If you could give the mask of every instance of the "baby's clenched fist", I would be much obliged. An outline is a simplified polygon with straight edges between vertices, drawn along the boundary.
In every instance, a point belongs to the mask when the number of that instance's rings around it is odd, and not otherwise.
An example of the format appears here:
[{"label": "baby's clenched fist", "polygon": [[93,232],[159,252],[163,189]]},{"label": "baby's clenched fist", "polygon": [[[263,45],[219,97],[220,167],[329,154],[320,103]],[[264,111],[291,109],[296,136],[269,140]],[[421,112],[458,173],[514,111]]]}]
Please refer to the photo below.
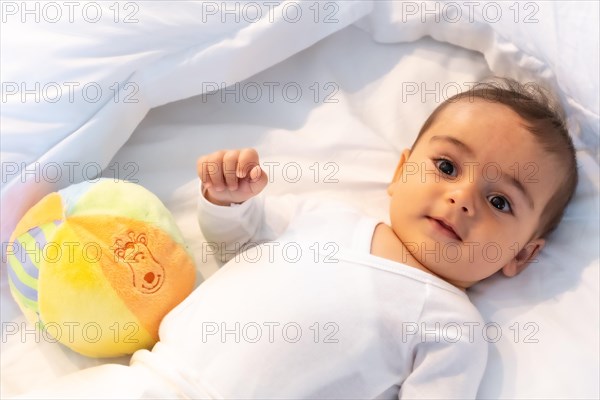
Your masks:
[{"label": "baby's clenched fist", "polygon": [[260,193],[267,184],[268,180],[267,174],[262,169],[259,164],[259,156],[255,149],[249,148],[238,150],[222,150],[200,157],[197,161],[197,171],[205,189],[205,197],[212,203],[217,205],[228,206],[232,203],[241,203]]}]

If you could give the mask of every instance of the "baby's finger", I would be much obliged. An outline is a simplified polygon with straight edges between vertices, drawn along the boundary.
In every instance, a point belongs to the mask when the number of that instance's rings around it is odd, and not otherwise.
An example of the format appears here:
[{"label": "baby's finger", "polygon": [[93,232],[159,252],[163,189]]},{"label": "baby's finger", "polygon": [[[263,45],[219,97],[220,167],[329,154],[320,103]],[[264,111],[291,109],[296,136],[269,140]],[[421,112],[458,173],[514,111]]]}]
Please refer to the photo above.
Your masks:
[{"label": "baby's finger", "polygon": [[255,182],[259,181],[264,173],[264,172],[259,165],[255,165],[250,171],[249,176],[250,182]]},{"label": "baby's finger", "polygon": [[210,177],[210,172],[211,168],[210,164],[207,160],[207,156],[200,156],[197,161],[197,173],[204,186],[207,188],[211,187],[212,185]]},{"label": "baby's finger", "polygon": [[257,194],[261,192],[268,183],[268,177],[266,173],[261,168],[258,164],[251,170],[249,175],[250,179],[250,189],[252,193]]},{"label": "baby's finger", "polygon": [[223,191],[225,187],[223,176],[223,158],[226,152],[225,150],[221,150],[210,155],[207,159],[206,165],[207,175],[210,180],[212,185],[216,191]]},{"label": "baby's finger", "polygon": [[252,148],[247,148],[240,151],[240,154],[238,160],[237,176],[240,178],[245,178],[250,172],[254,167],[259,165],[259,158],[258,154],[256,150]]},{"label": "baby's finger", "polygon": [[238,189],[238,179],[236,175],[238,160],[240,154],[240,150],[229,150],[224,154],[223,159],[222,168],[223,166],[223,175],[228,189],[233,191]]}]

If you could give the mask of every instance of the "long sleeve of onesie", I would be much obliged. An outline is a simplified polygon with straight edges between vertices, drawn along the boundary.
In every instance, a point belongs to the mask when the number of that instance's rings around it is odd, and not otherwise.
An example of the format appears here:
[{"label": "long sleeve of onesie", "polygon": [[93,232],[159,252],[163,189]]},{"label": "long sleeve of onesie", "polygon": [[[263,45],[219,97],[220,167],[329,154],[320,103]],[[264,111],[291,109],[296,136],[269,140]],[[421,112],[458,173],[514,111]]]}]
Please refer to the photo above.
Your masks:
[{"label": "long sleeve of onesie", "polygon": [[240,204],[232,204],[228,206],[221,206],[210,203],[205,197],[203,184],[201,185],[198,203],[198,223],[207,242],[207,248],[211,248],[211,253],[216,253],[220,262],[224,263],[228,261],[237,253],[260,243],[275,240],[283,233],[297,212],[320,206],[315,200],[304,201],[292,194],[276,197],[265,198],[264,192]]}]

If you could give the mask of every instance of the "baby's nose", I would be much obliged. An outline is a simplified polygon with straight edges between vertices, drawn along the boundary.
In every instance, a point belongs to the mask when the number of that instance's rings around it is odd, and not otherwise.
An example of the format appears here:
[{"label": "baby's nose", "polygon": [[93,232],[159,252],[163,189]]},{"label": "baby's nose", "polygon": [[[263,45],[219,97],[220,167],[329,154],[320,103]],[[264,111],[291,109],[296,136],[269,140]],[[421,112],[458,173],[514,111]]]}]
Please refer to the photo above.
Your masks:
[{"label": "baby's nose", "polygon": [[[467,213],[469,212],[469,208],[467,206],[463,205],[462,204],[461,208],[463,212]],[[456,200],[455,200],[452,198],[449,199],[451,204],[456,204]]]},{"label": "baby's nose", "polygon": [[448,197],[448,201],[452,206],[456,206],[460,207],[460,211],[468,216],[473,216],[475,211],[474,203],[471,194],[467,191],[463,190],[461,191],[457,191],[450,193]]}]

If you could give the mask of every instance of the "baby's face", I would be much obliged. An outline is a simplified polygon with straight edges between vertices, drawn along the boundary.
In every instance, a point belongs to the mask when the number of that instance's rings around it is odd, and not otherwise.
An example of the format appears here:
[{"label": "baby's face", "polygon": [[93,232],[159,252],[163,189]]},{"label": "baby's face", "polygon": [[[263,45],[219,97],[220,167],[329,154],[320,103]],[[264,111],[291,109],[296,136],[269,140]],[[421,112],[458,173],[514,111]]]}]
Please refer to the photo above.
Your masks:
[{"label": "baby's face", "polygon": [[465,288],[503,269],[506,275],[513,276],[517,271],[511,263],[517,263],[527,251],[520,252],[526,245],[529,250],[543,247],[544,241],[533,236],[538,227],[542,211],[564,176],[558,163],[537,144],[533,135],[524,126],[524,121],[507,106],[478,99],[463,99],[446,107],[421,138],[411,153],[405,150],[394,180],[387,190],[391,195],[390,218],[393,231],[416,260],[428,270],[455,285]]}]

